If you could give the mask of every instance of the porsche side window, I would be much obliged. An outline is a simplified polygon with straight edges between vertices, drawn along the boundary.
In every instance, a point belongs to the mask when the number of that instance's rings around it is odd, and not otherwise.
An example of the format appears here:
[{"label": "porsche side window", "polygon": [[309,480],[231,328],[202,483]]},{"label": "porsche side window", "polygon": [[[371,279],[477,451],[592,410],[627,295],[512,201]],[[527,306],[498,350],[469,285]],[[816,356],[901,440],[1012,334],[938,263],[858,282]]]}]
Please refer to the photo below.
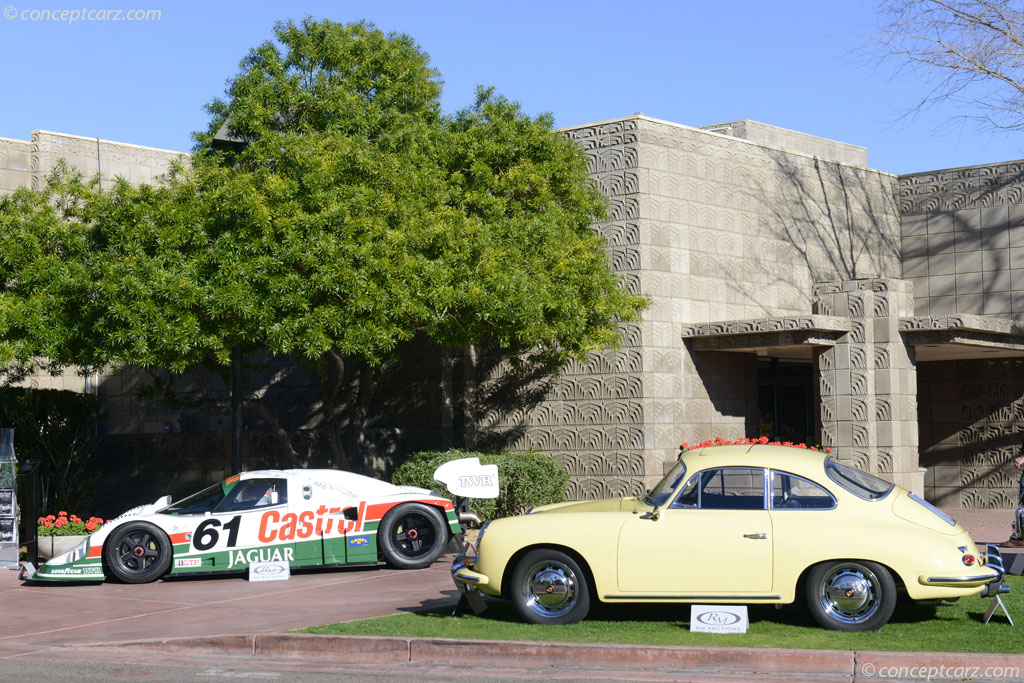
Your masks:
[{"label": "porsche side window", "polygon": [[760,468],[752,468],[731,467],[704,471],[700,475],[699,508],[704,509],[764,509],[764,470]]},{"label": "porsche side window", "polygon": [[828,477],[833,481],[855,495],[866,500],[873,501],[880,500],[886,497],[893,488],[893,484],[838,462],[833,455],[825,459],[825,470]]},{"label": "porsche side window", "polygon": [[798,476],[784,472],[772,471],[771,498],[771,509],[831,509],[836,507],[836,502],[833,496],[820,485]]},{"label": "porsche side window", "polygon": [[695,475],[685,484],[671,507],[676,508],[698,508],[699,492],[698,482],[700,481],[700,475]]},{"label": "porsche side window", "polygon": [[283,479],[250,479],[241,481],[232,489],[222,503],[216,507],[216,512],[225,512],[263,508],[287,503],[287,481]]}]

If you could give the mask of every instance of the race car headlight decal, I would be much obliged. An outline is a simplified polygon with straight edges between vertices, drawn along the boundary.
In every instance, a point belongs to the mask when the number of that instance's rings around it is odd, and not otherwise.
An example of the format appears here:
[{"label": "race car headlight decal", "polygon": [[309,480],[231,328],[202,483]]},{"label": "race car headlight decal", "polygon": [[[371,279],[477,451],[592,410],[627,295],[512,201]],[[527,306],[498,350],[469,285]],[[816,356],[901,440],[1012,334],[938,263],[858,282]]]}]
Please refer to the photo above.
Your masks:
[{"label": "race car headlight decal", "polygon": [[87,538],[73,549],[51,559],[47,564],[65,564],[77,561],[83,559],[87,553],[89,542]]}]

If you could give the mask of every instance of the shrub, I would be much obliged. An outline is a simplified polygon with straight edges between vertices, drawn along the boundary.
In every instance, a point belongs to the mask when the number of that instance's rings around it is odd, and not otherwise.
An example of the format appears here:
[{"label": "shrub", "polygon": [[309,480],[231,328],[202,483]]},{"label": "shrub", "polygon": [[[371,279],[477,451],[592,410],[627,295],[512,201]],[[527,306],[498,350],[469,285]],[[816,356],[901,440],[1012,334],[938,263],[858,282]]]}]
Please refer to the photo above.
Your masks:
[{"label": "shrub", "polygon": [[94,516],[84,520],[74,514],[69,514],[63,510],[56,515],[49,515],[38,518],[38,536],[65,536],[90,534],[100,528],[104,523],[103,519]]},{"label": "shrub", "polygon": [[470,504],[472,510],[484,521],[502,517],[519,515],[530,507],[563,501],[569,476],[563,465],[555,458],[536,451],[485,453],[460,450],[418,452],[410,455],[394,474],[392,480],[396,485],[415,486],[435,490],[454,501],[454,497],[438,482],[433,479],[433,472],[443,463],[461,458],[478,457],[482,464],[498,464],[500,496],[496,499],[473,499]]}]

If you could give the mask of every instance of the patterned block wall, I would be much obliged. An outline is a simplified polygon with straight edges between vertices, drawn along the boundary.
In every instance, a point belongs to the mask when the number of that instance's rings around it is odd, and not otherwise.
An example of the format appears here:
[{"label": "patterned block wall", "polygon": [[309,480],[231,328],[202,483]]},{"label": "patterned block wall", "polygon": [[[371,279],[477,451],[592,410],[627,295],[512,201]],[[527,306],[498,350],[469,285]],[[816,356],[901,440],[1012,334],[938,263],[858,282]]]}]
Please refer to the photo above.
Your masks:
[{"label": "patterned block wall", "polygon": [[[660,463],[649,458],[650,412],[648,369],[659,361],[644,346],[651,327],[647,325],[623,325],[623,346],[618,350],[591,354],[586,362],[571,362],[557,378],[537,377],[509,388],[511,369],[501,362],[480,377],[476,399],[484,413],[477,416],[477,442],[485,446],[540,450],[553,454],[565,464],[571,477],[566,496],[573,500],[640,494],[649,483],[648,470],[660,472]],[[640,219],[640,187],[637,124],[633,119],[569,130],[566,134],[579,143],[587,157],[590,173],[609,200],[608,220],[592,226],[605,240],[610,261],[633,293],[642,291],[641,274],[645,268]]]},{"label": "patterned block wall", "polygon": [[12,193],[18,188],[31,186],[32,174],[31,146],[29,142],[4,138],[0,138],[0,195]]},{"label": "patterned block wall", "polygon": [[1024,359],[1002,359],[998,360],[964,360],[921,363],[917,372],[920,397],[920,463],[926,467],[925,492],[928,500],[941,506],[953,508],[1011,508],[1016,506],[1019,474],[1009,462],[1020,453],[1021,442],[1024,438]]},{"label": "patterned block wall", "polygon": [[[984,315],[1024,321],[1024,160],[990,165],[950,169],[900,176],[899,188],[902,234],[903,274],[914,283],[916,315]],[[1004,462],[1020,452],[1021,431],[1024,427],[1024,384],[1020,382],[1022,359],[994,361],[970,360],[918,363],[920,463],[927,468],[925,486],[929,500],[948,507],[985,508],[1011,507],[1016,502],[1016,479]]]},{"label": "patterned block wall", "polygon": [[822,443],[833,448],[837,456],[868,472],[875,473],[920,494],[923,488],[922,474],[918,465],[917,387],[913,351],[900,337],[899,321],[913,313],[912,287],[904,280],[875,278],[815,284],[815,314],[850,318],[851,329],[833,346],[820,348],[815,355],[819,381]]},{"label": "patterned block wall", "polygon": [[954,169],[901,176],[899,184],[902,237],[903,276],[914,283],[917,315],[968,314],[985,314],[1024,320],[1024,161],[994,165]]},{"label": "patterned block wall", "polygon": [[659,413],[677,416],[654,431],[652,446],[659,457],[673,459],[678,444],[719,436],[732,438],[757,433],[756,358],[751,354],[692,352],[680,342],[682,326],[709,322],[806,315],[810,310],[813,282],[869,277],[893,277],[899,274],[899,219],[895,199],[896,177],[771,145],[640,117],[640,230],[645,268],[642,277],[643,290],[654,302],[644,319],[655,334],[645,338],[645,348],[672,362],[662,374],[647,375],[668,393],[647,392]]}]

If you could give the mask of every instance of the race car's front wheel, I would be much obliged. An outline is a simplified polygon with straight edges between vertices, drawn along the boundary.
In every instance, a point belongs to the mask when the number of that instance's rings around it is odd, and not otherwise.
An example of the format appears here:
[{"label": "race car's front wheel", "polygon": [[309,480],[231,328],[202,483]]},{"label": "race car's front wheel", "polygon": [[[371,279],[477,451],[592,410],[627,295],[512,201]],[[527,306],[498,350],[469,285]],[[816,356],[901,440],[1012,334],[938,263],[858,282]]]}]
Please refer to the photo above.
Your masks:
[{"label": "race car's front wheel", "polygon": [[437,508],[419,503],[405,503],[395,507],[386,514],[377,530],[380,548],[386,560],[394,567],[405,569],[417,569],[429,566],[442,554],[447,540],[447,525]]},{"label": "race car's front wheel", "polygon": [[111,573],[120,580],[126,583],[143,583],[153,581],[161,577],[169,569],[172,553],[172,547],[166,534],[156,526],[146,522],[132,522],[118,528],[104,544],[104,558]]}]

